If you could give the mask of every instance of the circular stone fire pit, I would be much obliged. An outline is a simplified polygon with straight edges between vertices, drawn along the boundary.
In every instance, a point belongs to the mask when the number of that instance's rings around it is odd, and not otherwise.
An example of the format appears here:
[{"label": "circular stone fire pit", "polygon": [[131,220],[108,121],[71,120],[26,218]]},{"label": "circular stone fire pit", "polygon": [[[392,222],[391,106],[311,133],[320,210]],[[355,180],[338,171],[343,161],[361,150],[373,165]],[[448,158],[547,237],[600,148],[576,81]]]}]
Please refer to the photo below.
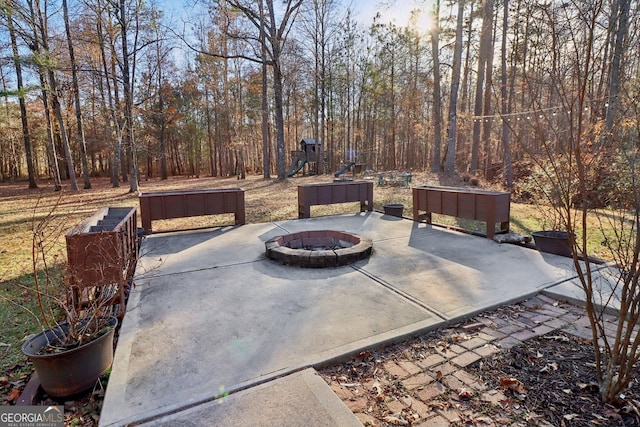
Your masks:
[{"label": "circular stone fire pit", "polygon": [[289,234],[272,238],[265,243],[267,258],[285,265],[316,268],[333,267],[345,265],[367,258],[371,255],[373,243],[371,239],[357,235],[344,232],[329,230],[307,231]]}]

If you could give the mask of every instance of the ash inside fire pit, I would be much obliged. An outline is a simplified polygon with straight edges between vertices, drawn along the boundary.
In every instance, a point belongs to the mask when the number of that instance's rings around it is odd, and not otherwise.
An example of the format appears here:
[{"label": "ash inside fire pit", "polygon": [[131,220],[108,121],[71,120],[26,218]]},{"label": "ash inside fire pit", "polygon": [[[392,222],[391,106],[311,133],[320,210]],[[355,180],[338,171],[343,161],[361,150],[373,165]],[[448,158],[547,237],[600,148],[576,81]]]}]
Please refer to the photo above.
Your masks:
[{"label": "ash inside fire pit", "polygon": [[289,234],[272,238],[265,243],[267,257],[281,264],[316,268],[333,267],[345,265],[367,258],[371,255],[373,245],[371,239],[354,234],[330,230],[322,230],[318,231],[308,231]]}]

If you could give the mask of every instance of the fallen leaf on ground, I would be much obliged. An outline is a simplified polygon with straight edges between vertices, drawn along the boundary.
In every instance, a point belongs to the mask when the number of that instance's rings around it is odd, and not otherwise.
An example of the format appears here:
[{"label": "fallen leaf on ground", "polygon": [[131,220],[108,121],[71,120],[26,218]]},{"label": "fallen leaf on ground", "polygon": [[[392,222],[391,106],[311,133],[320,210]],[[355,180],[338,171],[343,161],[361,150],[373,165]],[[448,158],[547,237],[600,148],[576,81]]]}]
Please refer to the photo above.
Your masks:
[{"label": "fallen leaf on ground", "polygon": [[6,399],[9,402],[13,402],[17,400],[20,396],[21,392],[17,389],[13,389]]},{"label": "fallen leaf on ground", "polygon": [[464,388],[460,388],[457,390],[458,396],[459,398],[464,399],[469,399],[473,397],[473,392],[468,389]]},{"label": "fallen leaf on ground", "polygon": [[409,425],[409,422],[403,419],[393,416],[386,416],[384,419],[384,421],[393,425]]},{"label": "fallen leaf on ground", "polygon": [[376,382],[372,384],[371,389],[376,391],[376,400],[379,401],[384,401],[385,398],[383,389],[382,385],[378,382],[376,380]]},{"label": "fallen leaf on ground", "polygon": [[547,363],[541,370],[540,368],[540,372],[547,372],[556,371],[558,370],[558,366],[557,362]]},{"label": "fallen leaf on ground", "polygon": [[362,385],[361,383],[339,383],[340,386],[347,387],[358,387]]},{"label": "fallen leaf on ground", "polygon": [[520,394],[526,395],[527,392],[524,386],[520,381],[515,378],[509,378],[503,377],[505,378],[500,378],[500,383],[503,389],[513,391]]},{"label": "fallen leaf on ground", "polygon": [[371,352],[369,351],[362,351],[357,355],[355,359],[358,361],[362,361],[370,357],[371,356]]}]

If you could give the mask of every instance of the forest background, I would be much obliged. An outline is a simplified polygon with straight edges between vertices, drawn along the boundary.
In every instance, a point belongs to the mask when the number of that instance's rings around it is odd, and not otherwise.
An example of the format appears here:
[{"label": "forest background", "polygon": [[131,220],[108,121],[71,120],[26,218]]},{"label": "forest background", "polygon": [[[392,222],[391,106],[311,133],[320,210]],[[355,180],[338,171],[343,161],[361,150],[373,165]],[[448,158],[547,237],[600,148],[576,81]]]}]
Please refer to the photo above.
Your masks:
[{"label": "forest background", "polygon": [[[511,188],[515,169],[531,170],[530,156],[549,149],[561,151],[579,111],[580,119],[604,129],[599,135],[610,135],[631,111],[638,75],[638,4],[629,0],[570,1],[488,0],[420,2],[405,26],[385,19],[399,3],[370,5],[380,12],[368,24],[355,20],[352,8],[336,0],[185,1],[183,13],[164,13],[162,2],[135,0],[57,1],[2,0],[0,28],[1,51],[0,178],[3,182],[27,178],[34,188],[38,179],[49,178],[58,189],[66,180],[74,190],[78,175],[90,189],[91,177],[110,176],[114,187],[126,182],[136,192],[141,179],[174,175],[243,177],[247,173],[283,178],[302,137],[324,141],[319,172],[334,172],[347,161],[359,161],[372,170],[426,170],[477,175]],[[592,38],[587,37],[591,19],[595,25]],[[589,80],[580,94],[582,77]]]}]

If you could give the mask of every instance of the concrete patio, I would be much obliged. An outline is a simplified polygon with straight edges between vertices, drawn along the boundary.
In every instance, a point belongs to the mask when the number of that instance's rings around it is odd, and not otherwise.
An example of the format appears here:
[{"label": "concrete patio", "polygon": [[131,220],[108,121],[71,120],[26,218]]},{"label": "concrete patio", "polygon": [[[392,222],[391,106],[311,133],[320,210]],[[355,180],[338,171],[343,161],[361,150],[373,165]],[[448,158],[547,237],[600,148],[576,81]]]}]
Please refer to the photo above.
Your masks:
[{"label": "concrete patio", "polygon": [[[144,239],[134,287],[123,323],[100,420],[102,427],[129,425],[300,425],[334,426],[361,425],[312,368],[347,358],[362,350],[456,322],[480,312],[534,295],[542,290],[574,292],[572,260],[513,245],[498,244],[493,241],[373,212],[154,235]],[[374,239],[374,254],[368,259],[349,266],[329,269],[304,269],[276,264],[264,257],[264,242],[274,236],[298,231],[328,229],[352,232]]]}]

